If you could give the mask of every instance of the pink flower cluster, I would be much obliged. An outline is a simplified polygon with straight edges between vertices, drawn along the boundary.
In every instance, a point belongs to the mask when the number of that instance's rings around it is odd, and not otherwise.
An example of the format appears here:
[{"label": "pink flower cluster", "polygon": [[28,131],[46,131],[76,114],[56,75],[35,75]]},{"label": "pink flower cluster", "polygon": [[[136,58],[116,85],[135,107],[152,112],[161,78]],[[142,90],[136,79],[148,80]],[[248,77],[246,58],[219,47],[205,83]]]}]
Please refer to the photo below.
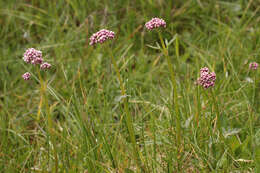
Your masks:
[{"label": "pink flower cluster", "polygon": [[27,72],[23,74],[22,77],[24,80],[29,80],[31,76],[32,75],[28,72]]},{"label": "pink flower cluster", "polygon": [[[42,52],[33,48],[29,48],[29,50],[28,48],[24,54],[23,59],[26,63],[29,63],[35,65],[39,64],[41,69],[43,70],[45,69],[49,69],[51,68],[51,64],[50,64],[46,62],[45,63],[42,56]],[[29,80],[31,75],[29,72],[26,72],[26,73],[22,75],[23,79],[25,80]]]},{"label": "pink flower cluster", "polygon": [[44,64],[41,64],[40,68],[44,70],[46,69],[50,69],[51,68],[51,64],[50,64],[46,62],[42,63]]},{"label": "pink flower cluster", "polygon": [[107,29],[103,29],[93,34],[90,38],[90,45],[93,45],[99,43],[103,43],[107,40],[109,39],[113,39],[115,37],[115,33],[113,31],[105,30]]},{"label": "pink flower cluster", "polygon": [[215,84],[216,76],[217,75],[213,72],[210,73],[208,68],[207,67],[203,67],[205,68],[200,69],[200,76],[198,80],[197,81],[198,84],[202,86],[203,86],[204,89],[206,89],[210,87],[213,87]]},{"label": "pink flower cluster", "polygon": [[166,23],[163,19],[157,18],[153,18],[145,24],[145,27],[149,30],[156,29],[154,28],[164,27],[165,28],[166,27]]},{"label": "pink flower cluster", "polygon": [[24,54],[23,60],[27,63],[36,64],[41,64],[43,62],[42,53],[42,52],[33,48],[29,48],[29,50],[28,48]]},{"label": "pink flower cluster", "polygon": [[252,70],[257,70],[258,66],[258,63],[254,62],[253,62],[249,64],[249,68]]}]

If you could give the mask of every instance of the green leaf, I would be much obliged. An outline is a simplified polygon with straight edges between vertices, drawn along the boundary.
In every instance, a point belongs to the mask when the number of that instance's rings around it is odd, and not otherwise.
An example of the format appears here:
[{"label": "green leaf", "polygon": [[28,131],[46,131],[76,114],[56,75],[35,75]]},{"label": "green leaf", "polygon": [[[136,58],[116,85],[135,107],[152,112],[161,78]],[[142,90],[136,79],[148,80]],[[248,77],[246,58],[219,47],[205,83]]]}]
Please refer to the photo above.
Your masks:
[{"label": "green leaf", "polygon": [[226,152],[227,154],[227,149],[226,149],[221,158],[220,159],[219,161],[218,159],[217,165],[216,167],[218,168],[216,169],[221,168],[227,166],[227,156]]}]

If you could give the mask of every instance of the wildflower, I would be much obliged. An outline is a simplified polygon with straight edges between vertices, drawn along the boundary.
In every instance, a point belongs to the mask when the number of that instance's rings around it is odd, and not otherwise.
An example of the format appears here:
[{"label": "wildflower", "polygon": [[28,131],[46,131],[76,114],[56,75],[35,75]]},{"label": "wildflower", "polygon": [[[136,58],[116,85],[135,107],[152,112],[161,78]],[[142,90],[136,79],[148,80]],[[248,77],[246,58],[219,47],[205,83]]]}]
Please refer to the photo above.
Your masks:
[{"label": "wildflower", "polygon": [[36,64],[41,64],[43,61],[42,56],[42,52],[33,48],[29,48],[29,50],[28,48],[24,54],[23,60],[27,63]]},{"label": "wildflower", "polygon": [[257,70],[258,66],[258,63],[254,62],[253,62],[249,64],[249,68],[252,70]]},{"label": "wildflower", "polygon": [[202,75],[204,73],[208,73],[209,71],[210,70],[206,67],[200,69],[200,74]]},{"label": "wildflower", "polygon": [[36,58],[32,60],[31,63],[32,64],[42,64],[43,63],[43,59],[41,58]]},{"label": "wildflower", "polygon": [[29,80],[31,76],[32,75],[28,72],[27,72],[22,75],[22,76],[24,80]]},{"label": "wildflower", "polygon": [[216,76],[217,75],[213,72],[210,73],[208,68],[206,67],[202,68],[200,70],[200,76],[198,80],[197,81],[198,84],[204,87],[204,89],[206,89],[210,87],[213,87],[215,84]]},{"label": "wildflower", "polygon": [[90,38],[90,45],[93,45],[99,43],[103,43],[107,40],[109,39],[113,39],[115,37],[115,33],[113,31],[105,30],[107,29],[103,29],[93,34]]},{"label": "wildflower", "polygon": [[145,24],[145,27],[149,30],[151,30],[155,28],[164,27],[165,28],[166,27],[166,23],[163,19],[157,18],[153,18]]},{"label": "wildflower", "polygon": [[46,69],[50,69],[51,68],[51,64],[50,64],[46,62],[42,63],[40,67],[42,70]]}]

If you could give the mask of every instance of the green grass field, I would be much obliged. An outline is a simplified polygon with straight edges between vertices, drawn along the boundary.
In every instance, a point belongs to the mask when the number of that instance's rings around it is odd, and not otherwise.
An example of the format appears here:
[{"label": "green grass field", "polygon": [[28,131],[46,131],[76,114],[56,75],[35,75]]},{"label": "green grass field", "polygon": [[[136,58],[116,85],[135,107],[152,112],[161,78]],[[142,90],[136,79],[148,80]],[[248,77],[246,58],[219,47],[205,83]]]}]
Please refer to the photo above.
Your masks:
[{"label": "green grass field", "polygon": [[[87,173],[131,173],[136,172],[153,173],[174,172],[195,173],[206,172],[235,173],[260,172],[260,69],[250,71],[249,62],[260,62],[260,0],[102,0],[0,0],[0,7],[0,135],[0,173],[28,172]],[[27,64],[23,61],[23,53],[31,47],[41,50],[46,61],[53,65],[47,72],[37,70],[38,66]],[[216,82],[214,87],[206,89],[196,84],[202,67],[207,67],[216,74]],[[115,31],[115,39],[93,46],[89,46],[89,39],[92,34],[103,28]],[[163,18],[167,24],[167,28],[148,31],[143,25],[153,17]],[[32,74],[31,80],[25,81],[21,76],[27,71]],[[157,31],[163,36],[161,41]],[[112,56],[116,62],[111,61]]]}]

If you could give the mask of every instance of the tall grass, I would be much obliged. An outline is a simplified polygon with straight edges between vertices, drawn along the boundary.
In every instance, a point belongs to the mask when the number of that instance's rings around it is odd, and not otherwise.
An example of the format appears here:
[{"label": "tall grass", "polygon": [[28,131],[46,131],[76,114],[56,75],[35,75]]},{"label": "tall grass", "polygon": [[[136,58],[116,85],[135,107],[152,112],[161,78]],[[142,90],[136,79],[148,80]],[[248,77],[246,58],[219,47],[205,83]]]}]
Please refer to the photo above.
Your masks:
[{"label": "tall grass", "polygon": [[[260,34],[258,1],[219,1],[203,0],[171,1],[149,0],[78,1],[74,0],[63,1],[23,0],[19,1],[3,0],[0,4],[0,44],[1,48],[0,61],[0,172],[158,172],[260,172],[260,144],[259,71],[249,71],[248,64],[253,61],[260,63],[259,58]],[[34,47],[43,51],[46,58],[53,66],[51,70],[46,73],[42,81],[34,67],[23,63],[22,56],[25,50],[30,47]],[[114,30],[117,38],[106,49],[104,45],[91,47],[88,40],[91,34],[102,28]],[[217,77],[215,87],[206,90],[195,84],[201,68],[206,66],[216,73]],[[156,16],[162,18],[168,23],[160,36],[155,32],[149,32],[143,27],[145,22]],[[33,79],[25,82],[20,76],[27,71],[33,72]]]}]

